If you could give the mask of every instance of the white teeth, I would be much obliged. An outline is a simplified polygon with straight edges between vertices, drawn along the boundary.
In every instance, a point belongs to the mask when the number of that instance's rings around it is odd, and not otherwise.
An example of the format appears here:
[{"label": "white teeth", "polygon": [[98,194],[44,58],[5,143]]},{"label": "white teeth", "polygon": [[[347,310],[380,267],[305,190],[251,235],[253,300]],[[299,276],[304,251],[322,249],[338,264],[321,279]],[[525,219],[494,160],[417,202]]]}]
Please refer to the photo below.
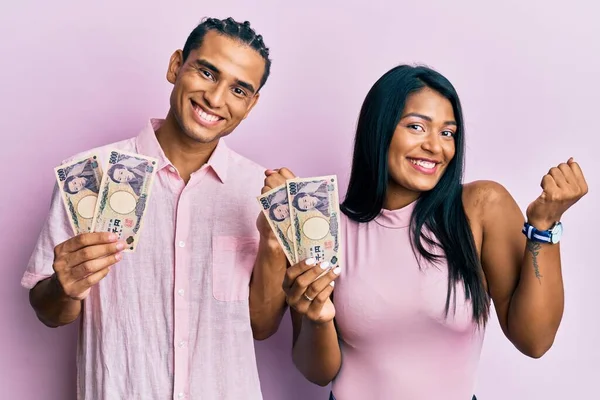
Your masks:
[{"label": "white teeth", "polygon": [[205,112],[200,108],[198,107],[194,107],[198,115],[204,120],[208,122],[212,122],[216,121],[220,119],[218,116],[212,115]]},{"label": "white teeth", "polygon": [[432,169],[435,167],[436,163],[428,161],[410,159],[410,160],[412,163],[420,166],[427,169]]},{"label": "white teeth", "polygon": [[218,117],[211,115],[210,115],[203,111],[200,111],[199,114],[201,118],[207,121],[212,122],[217,120],[218,118]]}]

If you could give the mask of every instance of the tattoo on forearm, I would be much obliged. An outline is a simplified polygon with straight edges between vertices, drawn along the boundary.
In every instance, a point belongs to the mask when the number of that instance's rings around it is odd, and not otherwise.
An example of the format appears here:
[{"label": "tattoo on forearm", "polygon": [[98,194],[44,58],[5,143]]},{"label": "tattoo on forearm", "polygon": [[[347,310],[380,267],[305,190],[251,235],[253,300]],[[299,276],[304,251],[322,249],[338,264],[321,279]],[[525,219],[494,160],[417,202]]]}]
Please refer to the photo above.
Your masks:
[{"label": "tattoo on forearm", "polygon": [[540,250],[541,246],[539,243],[528,241],[527,244],[527,249],[531,252],[532,256],[534,269],[536,277],[540,282],[541,284],[541,278],[543,277],[540,272],[539,270],[539,266],[537,258]]}]

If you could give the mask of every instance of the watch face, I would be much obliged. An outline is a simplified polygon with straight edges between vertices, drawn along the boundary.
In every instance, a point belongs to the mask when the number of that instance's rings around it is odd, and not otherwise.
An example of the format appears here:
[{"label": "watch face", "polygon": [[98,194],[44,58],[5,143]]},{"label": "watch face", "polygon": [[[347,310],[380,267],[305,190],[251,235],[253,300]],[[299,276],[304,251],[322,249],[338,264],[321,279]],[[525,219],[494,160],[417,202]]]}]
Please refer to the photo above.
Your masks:
[{"label": "watch face", "polygon": [[551,230],[552,236],[551,241],[555,244],[559,242],[562,234],[563,228],[562,230],[562,225],[559,221]]}]

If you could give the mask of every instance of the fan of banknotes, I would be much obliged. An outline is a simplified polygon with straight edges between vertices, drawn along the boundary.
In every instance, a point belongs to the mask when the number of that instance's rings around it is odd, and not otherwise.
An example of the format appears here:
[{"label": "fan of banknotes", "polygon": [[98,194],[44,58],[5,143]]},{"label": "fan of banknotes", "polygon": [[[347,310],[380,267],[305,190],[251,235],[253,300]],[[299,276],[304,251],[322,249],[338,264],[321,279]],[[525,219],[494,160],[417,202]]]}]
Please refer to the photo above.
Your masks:
[{"label": "fan of banknotes", "polygon": [[68,214],[71,226],[75,235],[88,232],[113,232],[130,246],[123,251],[135,251],[137,245],[143,218],[156,172],[157,160],[149,157],[114,149],[109,151],[109,157],[105,174],[96,154],[91,154],[55,168],[55,173],[61,195]]},{"label": "fan of banknotes", "polygon": [[333,269],[340,264],[341,247],[340,242],[340,217],[337,179],[334,175],[309,178],[296,178],[287,180],[285,184],[271,190],[257,197],[259,203],[268,222],[291,265],[295,264],[308,258],[313,258],[319,263],[327,261]]}]

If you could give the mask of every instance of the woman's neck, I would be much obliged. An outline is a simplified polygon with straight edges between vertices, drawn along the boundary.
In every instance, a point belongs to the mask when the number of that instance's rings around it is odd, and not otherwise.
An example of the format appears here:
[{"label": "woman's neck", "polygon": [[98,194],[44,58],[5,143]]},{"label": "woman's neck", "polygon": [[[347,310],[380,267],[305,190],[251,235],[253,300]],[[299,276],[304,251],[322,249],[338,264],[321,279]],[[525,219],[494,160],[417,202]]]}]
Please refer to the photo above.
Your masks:
[{"label": "woman's neck", "polygon": [[389,182],[387,188],[383,208],[389,210],[395,210],[403,208],[417,200],[420,196],[422,192],[413,191],[405,188],[393,182]]}]

